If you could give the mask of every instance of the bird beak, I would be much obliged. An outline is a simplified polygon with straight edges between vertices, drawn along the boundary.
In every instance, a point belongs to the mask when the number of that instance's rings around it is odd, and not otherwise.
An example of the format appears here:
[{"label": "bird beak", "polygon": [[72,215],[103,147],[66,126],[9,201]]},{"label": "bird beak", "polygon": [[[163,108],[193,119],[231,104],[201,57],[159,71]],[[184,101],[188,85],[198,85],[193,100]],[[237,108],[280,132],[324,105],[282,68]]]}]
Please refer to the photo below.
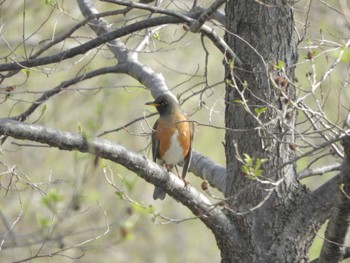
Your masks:
[{"label": "bird beak", "polygon": [[144,103],[146,104],[144,105],[152,106],[156,107],[160,105],[158,104],[153,101],[151,102]]}]

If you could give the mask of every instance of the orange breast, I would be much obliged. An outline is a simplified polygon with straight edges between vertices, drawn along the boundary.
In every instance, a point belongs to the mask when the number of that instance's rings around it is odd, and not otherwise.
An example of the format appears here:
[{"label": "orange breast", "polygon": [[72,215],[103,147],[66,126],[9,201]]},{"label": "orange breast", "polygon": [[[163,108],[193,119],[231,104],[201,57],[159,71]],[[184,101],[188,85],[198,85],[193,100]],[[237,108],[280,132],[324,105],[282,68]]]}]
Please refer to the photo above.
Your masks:
[{"label": "orange breast", "polygon": [[[186,118],[182,115],[178,115],[167,119],[159,119],[158,123],[157,128],[156,136],[160,142],[159,149],[159,156],[166,162],[171,161],[168,164],[174,165],[182,161],[189,151],[191,142],[190,135],[190,125]],[[174,134],[177,134],[176,138],[172,138]],[[179,143],[176,145],[175,139],[177,139]],[[168,156],[171,155],[171,157]]]}]

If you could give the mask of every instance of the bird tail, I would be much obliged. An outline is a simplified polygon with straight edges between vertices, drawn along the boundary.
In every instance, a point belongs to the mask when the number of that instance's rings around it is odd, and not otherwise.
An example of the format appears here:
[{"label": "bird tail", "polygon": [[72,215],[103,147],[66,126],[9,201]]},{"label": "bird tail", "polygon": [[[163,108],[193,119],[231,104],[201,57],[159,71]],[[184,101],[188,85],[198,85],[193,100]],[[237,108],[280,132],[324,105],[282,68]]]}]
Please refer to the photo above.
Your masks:
[{"label": "bird tail", "polygon": [[156,187],[155,188],[153,194],[153,199],[156,200],[158,199],[163,200],[165,198],[166,194],[163,190],[162,188]]}]

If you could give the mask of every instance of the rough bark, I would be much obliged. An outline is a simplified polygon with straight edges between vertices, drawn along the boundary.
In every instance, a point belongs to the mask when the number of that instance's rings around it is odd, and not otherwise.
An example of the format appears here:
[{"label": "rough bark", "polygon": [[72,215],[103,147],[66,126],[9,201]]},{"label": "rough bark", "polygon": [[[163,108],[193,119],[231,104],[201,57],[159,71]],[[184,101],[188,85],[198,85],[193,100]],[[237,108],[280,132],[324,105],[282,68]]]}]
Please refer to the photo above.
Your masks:
[{"label": "rough bark", "polygon": [[[231,217],[238,230],[234,234],[235,246],[229,249],[223,241],[217,240],[222,252],[222,262],[301,262],[306,259],[307,251],[313,236],[305,231],[301,237],[295,227],[303,225],[303,214],[295,215],[299,207],[308,194],[307,190],[300,186],[296,178],[293,164],[287,164],[294,156],[288,145],[295,141],[292,128],[295,118],[293,110],[288,108],[288,99],[294,100],[295,92],[291,85],[276,86],[271,82],[275,76],[290,80],[294,78],[294,65],[297,59],[296,48],[296,43],[293,37],[294,24],[292,6],[292,1],[268,1],[262,2],[250,0],[234,0],[228,2],[226,9],[228,33],[226,35],[227,42],[243,62],[243,66],[231,70],[228,66],[226,78],[230,80],[226,90],[226,136],[227,182],[225,196],[231,197],[230,208],[236,211],[252,211],[242,216],[235,215]],[[243,153],[255,158],[269,158],[263,167],[264,171],[263,176],[278,184],[263,184],[255,180],[248,179],[242,172],[242,159]],[[259,108],[266,108],[265,112],[258,118],[254,111]],[[281,60],[284,65],[285,73],[274,66],[280,64]]]},{"label": "rough bark", "polygon": [[344,243],[348,230],[350,223],[350,137],[347,136],[342,140],[345,154],[342,166],[341,175],[341,184],[338,188],[336,199],[329,222],[326,229],[325,238],[321,252],[318,262],[322,263],[329,262],[338,262],[344,258],[345,252],[345,248]]}]

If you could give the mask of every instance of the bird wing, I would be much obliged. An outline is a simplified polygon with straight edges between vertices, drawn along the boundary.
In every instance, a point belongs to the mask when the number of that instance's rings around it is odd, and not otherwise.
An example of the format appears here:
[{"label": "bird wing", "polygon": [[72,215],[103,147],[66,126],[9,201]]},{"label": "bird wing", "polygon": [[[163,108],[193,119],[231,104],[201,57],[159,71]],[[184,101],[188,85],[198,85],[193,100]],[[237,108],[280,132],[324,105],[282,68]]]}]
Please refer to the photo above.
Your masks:
[{"label": "bird wing", "polygon": [[190,145],[188,153],[185,157],[184,159],[184,163],[182,173],[182,179],[185,179],[187,173],[191,162],[192,156],[192,144],[194,136],[194,124],[191,122],[189,122],[190,128]]},{"label": "bird wing", "polygon": [[158,120],[154,123],[153,127],[152,138],[152,153],[153,161],[156,162],[156,159],[159,158],[159,147],[160,143],[159,140],[156,135],[156,130],[158,123],[159,120]]}]

